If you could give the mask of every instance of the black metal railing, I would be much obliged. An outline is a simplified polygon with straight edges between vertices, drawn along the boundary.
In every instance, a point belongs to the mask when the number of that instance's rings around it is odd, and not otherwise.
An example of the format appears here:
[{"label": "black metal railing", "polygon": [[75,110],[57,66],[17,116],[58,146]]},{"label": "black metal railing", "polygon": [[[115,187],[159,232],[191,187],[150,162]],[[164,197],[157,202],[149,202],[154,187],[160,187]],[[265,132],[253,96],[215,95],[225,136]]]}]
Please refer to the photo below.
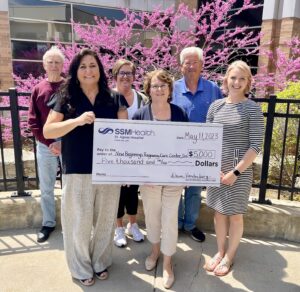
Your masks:
[{"label": "black metal railing", "polygon": [[[274,94],[268,98],[256,98],[252,100],[260,103],[264,109],[264,114],[266,121],[261,173],[259,181],[253,184],[253,188],[259,188],[259,198],[255,202],[264,204],[271,203],[266,198],[266,194],[269,189],[277,190],[279,200],[282,191],[287,191],[290,195],[289,199],[293,201],[295,192],[300,192],[300,188],[296,186],[296,180],[300,175],[299,167],[300,161],[299,147],[300,127],[300,116],[299,111],[295,110],[300,108],[300,100],[286,99],[277,99]],[[0,175],[0,190],[8,190],[8,182],[15,182],[18,196],[27,195],[25,191],[25,182],[36,181],[34,188],[38,188],[38,176],[36,158],[36,146],[34,137],[29,137],[32,141],[35,165],[35,175],[32,177],[24,176],[24,171],[22,155],[23,143],[20,126],[19,110],[27,111],[28,107],[19,106],[18,102],[19,96],[29,96],[30,93],[17,92],[13,87],[7,92],[0,92],[0,98],[3,96],[9,96],[10,103],[9,106],[0,106],[0,111],[4,112],[10,112],[12,124],[12,130],[14,151],[15,163],[15,177],[9,179],[6,174],[5,158],[3,147],[4,143],[2,135],[3,126],[0,118],[0,127],[1,157],[2,163],[1,167],[2,171],[2,178]],[[271,180],[270,171],[270,163],[274,156],[273,150],[275,143],[280,143],[281,147],[279,161],[277,181]],[[287,139],[291,137],[287,135],[289,127],[289,123],[291,120],[297,125],[295,129],[295,144],[292,150],[287,148]],[[278,120],[284,122],[279,122],[282,133],[282,137],[279,141],[273,139],[274,124],[278,125]],[[288,173],[291,175],[290,183],[286,183],[285,163],[287,155],[292,162],[289,162],[292,172]],[[282,104],[284,109],[277,110],[278,105]]]},{"label": "black metal railing", "polygon": [[[11,183],[17,191],[12,195],[21,196],[26,196],[31,194],[25,191],[25,181],[30,179],[24,175],[24,168],[22,154],[23,145],[22,142],[20,124],[20,118],[19,114],[20,110],[27,111],[28,107],[19,106],[19,96],[30,96],[30,93],[25,93],[17,92],[15,88],[11,88],[8,92],[0,92],[0,98],[7,97],[10,99],[8,105],[0,107],[1,114],[0,124],[1,153],[2,169],[2,174],[3,178],[0,178],[0,182],[2,183],[4,187],[0,189],[7,191],[10,189],[8,184]],[[15,171],[15,177],[7,178],[6,171],[6,165],[5,161],[4,148],[5,142],[3,138],[3,125],[1,122],[1,120],[9,118],[8,117],[10,113],[11,127],[12,135]],[[35,170],[35,178],[29,178],[38,181],[37,168]],[[33,141],[35,139],[32,137]],[[38,183],[35,185],[38,186]]]},{"label": "black metal railing", "polygon": [[[263,149],[263,155],[260,182],[252,185],[259,188],[259,198],[254,202],[266,204],[270,204],[270,200],[266,200],[266,193],[268,189],[277,190],[277,198],[280,199],[282,190],[290,193],[289,199],[293,201],[295,192],[300,192],[299,186],[296,186],[296,179],[300,177],[300,158],[299,149],[300,127],[300,100],[294,99],[277,99],[275,95],[271,95],[270,98],[264,99],[257,98],[253,100],[262,104],[266,103],[267,107],[264,116],[266,117],[265,134]],[[275,181],[276,172],[272,179],[270,175],[270,166],[271,160],[275,158],[277,159],[278,169],[278,175]],[[289,158],[293,160],[290,166],[291,172],[285,171],[286,167],[285,163]],[[293,124],[297,126],[292,128],[293,132],[288,134],[288,128],[289,121],[293,121]],[[294,142],[293,149],[286,149],[287,141],[291,141],[291,138]],[[292,176],[288,183],[287,181],[286,176]],[[278,140],[278,137],[278,132],[283,133]],[[279,127],[275,128],[274,125],[276,122]],[[274,133],[277,133],[277,137],[273,137]],[[278,105],[283,105],[279,109]]]},{"label": "black metal railing", "polygon": [[[20,111],[28,112],[29,106],[19,106],[19,97],[29,97],[31,93],[25,92],[18,92],[14,87],[5,92],[0,92],[0,99],[6,96],[9,100],[8,105],[0,106],[0,110],[1,114],[0,119],[0,138],[1,146],[0,144],[2,178],[0,175],[0,191],[18,190],[13,192],[12,196],[29,196],[30,192],[24,190],[26,189],[38,189],[39,185],[36,151],[36,141],[34,137],[28,129],[23,129],[23,135],[21,135],[20,118]],[[4,141],[3,134],[4,127],[8,127],[9,126],[4,126],[1,120],[8,120],[12,121],[8,128],[11,128],[13,147],[15,172],[15,176],[7,177],[7,165],[5,159],[5,150],[4,148],[7,141]],[[23,157],[23,148],[30,148],[32,153],[34,154],[34,175],[25,175],[25,171]],[[59,168],[57,179],[61,181],[61,173]],[[22,118],[27,120],[27,116]]]}]

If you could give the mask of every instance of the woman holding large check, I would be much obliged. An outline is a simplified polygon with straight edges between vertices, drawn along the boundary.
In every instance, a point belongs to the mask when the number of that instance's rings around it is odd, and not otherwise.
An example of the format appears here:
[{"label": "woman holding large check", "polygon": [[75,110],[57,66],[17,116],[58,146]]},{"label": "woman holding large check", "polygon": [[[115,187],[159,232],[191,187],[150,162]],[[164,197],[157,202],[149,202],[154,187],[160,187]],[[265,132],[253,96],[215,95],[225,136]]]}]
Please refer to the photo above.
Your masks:
[{"label": "woman holding large check", "polygon": [[[163,255],[163,286],[170,289],[175,280],[171,259],[172,255],[176,252],[176,248],[178,235],[178,207],[181,194],[183,187],[175,186],[142,185],[140,191],[144,207],[145,217],[147,232],[147,236],[152,245],[152,250],[150,255],[146,258],[145,265],[146,270],[150,271],[156,267],[161,251]],[[187,114],[179,107],[170,103],[172,95],[173,85],[173,79],[165,70],[156,70],[148,73],[145,79],[144,86],[145,93],[149,96],[149,103],[140,109],[134,114],[133,119],[138,120],[168,121],[181,122],[188,122]]]},{"label": "woman holding large check", "polygon": [[[263,116],[260,107],[253,101],[248,99],[246,95],[250,90],[252,78],[251,71],[248,65],[242,61],[235,61],[228,68],[223,81],[223,88],[229,94],[226,98],[215,101],[210,107],[207,116],[207,121],[210,122],[223,124],[223,141],[222,154],[221,183],[221,187],[209,187],[207,195],[207,205],[211,208],[215,210],[214,221],[217,240],[218,251],[212,259],[205,264],[205,270],[212,272],[218,276],[226,276],[230,270],[243,233],[243,215],[247,210],[248,201],[252,183],[252,163],[261,149],[263,138],[263,127],[264,129]],[[227,233],[228,235],[228,246],[226,245],[227,241]]]},{"label": "woman holding large check", "polygon": [[108,276],[107,268],[112,264],[112,238],[119,199],[120,185],[92,185],[93,125],[96,118],[105,118],[110,119],[127,118],[127,102],[123,96],[109,90],[103,66],[96,53],[89,49],[84,49],[75,55],[70,65],[68,78],[66,84],[55,97],[53,108],[50,112],[44,128],[44,137],[49,138],[55,138],[62,137],[63,190],[61,212],[64,246],[67,261],[72,277],[78,279],[83,286],[90,286],[94,284],[94,275],[101,280],[105,280]]}]

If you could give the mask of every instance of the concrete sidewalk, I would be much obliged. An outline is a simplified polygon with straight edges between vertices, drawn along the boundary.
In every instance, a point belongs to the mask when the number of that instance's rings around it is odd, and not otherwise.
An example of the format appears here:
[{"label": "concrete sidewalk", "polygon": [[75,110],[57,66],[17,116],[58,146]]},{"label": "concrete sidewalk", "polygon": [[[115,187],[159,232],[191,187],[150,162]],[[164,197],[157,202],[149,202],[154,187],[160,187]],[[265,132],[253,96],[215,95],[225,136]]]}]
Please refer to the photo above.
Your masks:
[{"label": "concrete sidewalk", "polygon": [[[104,281],[96,280],[95,285],[91,287],[83,287],[77,281],[73,281],[69,273],[64,256],[61,230],[56,230],[47,242],[39,245],[36,241],[36,233],[39,229],[21,229],[23,230],[0,231],[0,292],[7,292],[73,292],[80,291],[117,292],[126,291],[135,292],[166,291],[162,286],[162,259],[155,271],[147,272],[144,268],[144,260],[150,249],[150,244],[147,240],[143,243],[138,243],[128,240],[128,247],[121,249],[114,246],[113,255],[113,265],[109,268],[110,276],[108,280]],[[203,243],[198,243],[189,238],[186,234],[180,234],[178,244],[177,252],[173,259],[176,282],[170,291],[225,292],[230,291],[281,292],[285,291],[294,292],[300,292],[300,275],[299,271],[300,253],[300,244],[291,242],[268,239],[248,238],[243,238],[232,270],[227,276],[220,278],[206,272],[202,267],[206,259],[214,254],[216,250],[216,242],[214,234],[207,234],[207,240]]]},{"label": "concrete sidewalk", "polygon": [[[254,204],[249,201],[248,210],[244,217],[244,232],[245,236],[250,236],[281,239],[300,243],[300,202],[293,201],[279,200],[272,199],[272,205],[268,205]],[[0,192],[0,231],[21,229],[28,228],[39,228],[42,221],[42,215],[40,203],[40,194],[39,190],[34,190],[31,197],[11,197],[11,193],[7,192]],[[206,206],[205,192],[202,192],[203,199],[201,205],[200,216],[197,221],[197,225],[199,229],[210,232],[214,232],[214,227],[213,210]],[[57,226],[61,226],[60,222],[61,204],[61,189],[55,189],[56,213]],[[139,200],[139,204],[137,218],[139,224],[144,224],[144,214],[141,200]]]}]

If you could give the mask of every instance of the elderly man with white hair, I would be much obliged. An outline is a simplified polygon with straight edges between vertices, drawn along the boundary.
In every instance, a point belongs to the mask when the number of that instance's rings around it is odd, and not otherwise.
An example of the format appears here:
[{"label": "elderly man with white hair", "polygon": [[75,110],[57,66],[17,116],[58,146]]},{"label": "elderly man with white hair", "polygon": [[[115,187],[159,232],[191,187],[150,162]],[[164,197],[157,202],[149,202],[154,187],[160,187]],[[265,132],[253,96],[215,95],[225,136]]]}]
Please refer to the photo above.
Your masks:
[{"label": "elderly man with white hair", "polygon": [[58,166],[58,157],[60,154],[60,142],[50,139],[46,139],[43,135],[43,127],[46,121],[50,108],[46,107],[50,98],[58,89],[64,81],[64,79],[61,75],[63,67],[64,57],[63,53],[57,47],[53,46],[43,55],[43,66],[46,72],[47,77],[34,87],[31,95],[28,116],[28,125],[36,139],[37,143],[37,160],[41,194],[41,205],[43,216],[42,227],[37,236],[37,241],[42,242],[46,241],[51,233],[55,229],[56,223],[56,218],[54,194],[54,190]]},{"label": "elderly man with white hair", "polygon": [[[181,51],[180,56],[181,71],[184,77],[174,82],[173,98],[172,102],[185,110],[188,116],[190,122],[196,122],[205,123],[208,109],[211,103],[217,99],[223,98],[222,92],[216,84],[203,78],[201,74],[204,63],[202,48],[194,47],[187,47]],[[179,207],[178,228],[189,233],[194,240],[201,242],[205,240],[205,236],[203,232],[196,227],[196,222],[199,215],[201,200],[201,187],[196,186],[192,186],[185,189],[184,193],[184,197],[181,198]]]}]

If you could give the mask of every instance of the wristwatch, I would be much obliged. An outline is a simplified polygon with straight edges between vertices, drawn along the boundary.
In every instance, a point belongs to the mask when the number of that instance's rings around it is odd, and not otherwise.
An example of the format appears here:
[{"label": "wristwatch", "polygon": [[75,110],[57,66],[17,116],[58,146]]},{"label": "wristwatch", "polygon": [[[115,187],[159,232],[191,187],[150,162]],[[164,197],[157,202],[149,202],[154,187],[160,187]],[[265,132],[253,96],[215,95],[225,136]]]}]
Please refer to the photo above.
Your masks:
[{"label": "wristwatch", "polygon": [[241,175],[240,171],[236,169],[234,169],[233,172],[233,174],[237,177]]}]

